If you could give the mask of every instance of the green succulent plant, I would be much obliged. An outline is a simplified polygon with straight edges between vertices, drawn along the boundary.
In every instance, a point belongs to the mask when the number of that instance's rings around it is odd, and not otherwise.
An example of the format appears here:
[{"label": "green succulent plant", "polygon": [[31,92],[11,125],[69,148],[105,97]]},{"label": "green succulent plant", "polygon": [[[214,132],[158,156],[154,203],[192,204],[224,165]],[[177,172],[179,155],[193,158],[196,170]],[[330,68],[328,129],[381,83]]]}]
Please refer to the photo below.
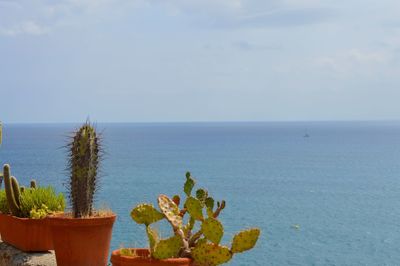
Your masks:
[{"label": "green succulent plant", "polygon": [[88,122],[87,122],[77,130],[70,144],[67,146],[69,151],[69,162],[68,166],[70,170],[70,174],[69,189],[73,215],[76,218],[92,216],[93,210],[94,195],[98,188],[98,176],[101,153],[100,139],[94,127]]},{"label": "green succulent plant", "polygon": [[[228,262],[234,254],[246,251],[254,247],[260,235],[260,229],[256,228],[241,231],[234,236],[230,247],[225,246],[220,244],[224,231],[223,225],[217,218],[226,205],[225,201],[217,202],[217,207],[214,209],[214,199],[208,195],[207,189],[198,189],[192,197],[192,191],[195,185],[195,181],[189,172],[186,175],[186,181],[184,185],[184,192],[186,196],[182,209],[178,208],[182,199],[176,194],[172,199],[165,195],[159,195],[158,200],[159,211],[152,204],[138,204],[131,212],[131,216],[133,220],[139,224],[144,224],[148,235],[151,257],[155,259],[163,259],[181,257],[193,258],[195,265],[215,266]],[[172,227],[174,233],[171,237],[164,239],[159,239],[158,236],[151,227],[152,224],[166,218]],[[196,223],[200,223],[200,228],[197,232],[193,232]],[[185,225],[185,215],[188,215],[188,221]]]},{"label": "green succulent plant", "polygon": [[35,180],[31,180],[29,189],[19,185],[18,181],[13,175],[12,177],[10,167],[7,163],[3,168],[5,189],[0,191],[0,211],[3,213],[10,213],[15,216],[25,218],[43,218],[50,213],[64,211],[65,205],[65,200],[63,194],[61,193],[57,195],[52,187],[38,187]]}]

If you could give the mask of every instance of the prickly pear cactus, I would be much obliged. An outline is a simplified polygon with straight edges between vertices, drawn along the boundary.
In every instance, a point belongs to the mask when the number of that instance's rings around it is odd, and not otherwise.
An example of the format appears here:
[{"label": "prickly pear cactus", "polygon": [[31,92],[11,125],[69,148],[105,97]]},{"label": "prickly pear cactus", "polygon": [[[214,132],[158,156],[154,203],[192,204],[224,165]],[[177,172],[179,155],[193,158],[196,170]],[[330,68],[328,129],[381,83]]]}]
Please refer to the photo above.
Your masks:
[{"label": "prickly pear cactus", "polygon": [[[165,195],[158,196],[158,203],[161,213],[149,204],[140,204],[133,209],[131,213],[132,219],[138,223],[146,225],[146,230],[149,240],[151,256],[157,259],[163,259],[175,257],[187,257],[193,259],[196,266],[216,266],[227,262],[232,258],[233,254],[245,251],[251,249],[256,243],[260,233],[260,229],[250,229],[239,233],[234,237],[231,249],[220,244],[224,231],[223,225],[217,218],[226,205],[225,201],[217,202],[217,208],[214,210],[214,199],[208,195],[207,189],[198,189],[195,196],[191,196],[195,181],[187,171],[184,187],[184,191],[186,198],[183,205],[183,209],[178,209],[181,199],[179,195],[175,195],[172,199]],[[158,235],[149,225],[162,219],[163,217],[172,225],[174,234],[173,236],[167,239],[158,240]],[[207,217],[203,216],[203,208],[207,212]],[[197,232],[193,232],[194,228],[201,228]],[[189,215],[188,219],[182,219],[187,214]],[[196,222],[202,223],[199,226],[195,226]],[[183,221],[187,221],[186,225]]]},{"label": "prickly pear cactus", "polygon": [[255,245],[258,239],[260,234],[260,230],[257,228],[251,228],[253,229],[246,230],[239,233],[234,236],[232,243],[231,252],[234,253],[238,253],[246,251],[253,248]]},{"label": "prickly pear cactus", "polygon": [[68,146],[69,150],[69,160],[70,176],[69,189],[73,215],[76,218],[92,215],[93,208],[94,194],[98,186],[98,173],[101,149],[100,146],[100,140],[93,126],[87,121],[75,134],[71,142]]}]

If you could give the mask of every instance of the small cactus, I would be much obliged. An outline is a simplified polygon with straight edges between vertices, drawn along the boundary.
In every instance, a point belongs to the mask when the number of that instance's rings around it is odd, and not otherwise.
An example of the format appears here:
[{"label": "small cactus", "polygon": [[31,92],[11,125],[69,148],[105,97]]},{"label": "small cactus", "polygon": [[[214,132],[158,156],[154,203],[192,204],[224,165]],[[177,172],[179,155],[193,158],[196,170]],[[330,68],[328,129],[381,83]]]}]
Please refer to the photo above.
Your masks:
[{"label": "small cactus", "polygon": [[[8,205],[12,215],[19,217],[21,217],[22,213],[21,212],[21,204],[20,200],[21,194],[25,192],[26,188],[23,186],[19,186],[18,180],[13,176],[11,176],[11,172],[9,164],[5,164],[3,169],[4,175],[4,182],[7,200]],[[36,188],[36,181],[32,179],[31,184],[31,188]]]},{"label": "small cactus", "polygon": [[93,211],[94,195],[98,188],[98,175],[100,159],[101,155],[100,140],[94,127],[87,121],[78,131],[76,131],[71,143],[67,146],[69,149],[69,162],[70,176],[69,189],[73,215],[76,218],[91,216]]},{"label": "small cactus", "polygon": [[[163,259],[177,257],[186,257],[194,259],[194,265],[200,265],[215,266],[228,262],[234,254],[246,251],[254,247],[260,235],[260,230],[256,228],[251,229],[240,232],[234,236],[231,248],[219,244],[224,234],[224,228],[218,217],[226,205],[225,201],[217,202],[217,207],[214,211],[214,199],[208,195],[207,189],[197,189],[195,197],[191,195],[196,182],[187,171],[184,187],[184,192],[187,197],[184,202],[183,209],[179,209],[180,198],[177,194],[171,199],[165,195],[158,196],[158,203],[161,213],[150,204],[140,204],[133,209],[131,213],[133,220],[139,224],[145,224],[147,233],[149,240],[151,257],[158,259]],[[158,240],[158,236],[149,225],[156,222],[164,218],[172,225],[174,234],[170,238]],[[196,233],[192,232],[195,227],[196,222],[200,222],[200,229]],[[203,209],[206,209],[207,217],[203,216]],[[189,215],[188,219],[183,219],[185,214]],[[184,225],[184,221],[189,221],[185,224]]]},{"label": "small cactus", "polygon": [[32,179],[30,182],[30,188],[35,189],[37,186],[36,180]]},{"label": "small cactus", "polygon": [[3,168],[4,182],[5,188],[8,205],[12,215],[19,217],[21,215],[20,204],[20,189],[18,183],[18,182],[15,177],[11,176],[10,167],[7,163]]}]

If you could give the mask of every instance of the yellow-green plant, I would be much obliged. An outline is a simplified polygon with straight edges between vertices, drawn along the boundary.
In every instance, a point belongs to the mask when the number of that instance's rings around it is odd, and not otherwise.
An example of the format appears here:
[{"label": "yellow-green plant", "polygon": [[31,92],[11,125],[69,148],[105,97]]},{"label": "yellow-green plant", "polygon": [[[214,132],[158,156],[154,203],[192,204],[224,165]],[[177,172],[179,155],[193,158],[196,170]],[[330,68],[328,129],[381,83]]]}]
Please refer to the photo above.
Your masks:
[{"label": "yellow-green plant", "polygon": [[[213,266],[222,264],[228,262],[234,254],[246,251],[254,247],[260,235],[260,229],[256,228],[241,231],[234,236],[230,247],[225,246],[220,244],[224,231],[223,225],[217,218],[226,205],[225,201],[218,202],[215,209],[213,198],[209,196],[208,191],[204,189],[198,189],[193,196],[192,191],[195,185],[195,181],[189,172],[186,175],[186,181],[184,185],[184,190],[186,197],[182,208],[179,207],[181,201],[180,196],[175,195],[172,199],[165,195],[158,196],[158,205],[161,211],[157,210],[152,204],[138,204],[131,212],[131,216],[133,220],[139,224],[145,224],[148,237],[151,256],[156,259],[164,259],[176,257],[185,257],[192,258],[196,265],[202,265]],[[151,226],[154,223],[165,218],[171,225],[173,229],[174,235],[166,239],[159,239],[157,234]],[[196,222],[200,223],[200,230],[193,232]],[[186,214],[188,214],[188,223],[184,223]]]},{"label": "yellow-green plant", "polygon": [[[65,201],[63,193],[56,194],[55,190],[51,187],[37,187],[36,181],[32,180],[30,184],[30,188],[20,187],[17,180],[14,176],[11,176],[10,166],[6,164],[4,167],[4,174],[5,192],[4,192],[9,212],[13,215],[19,217],[28,218],[32,216],[31,211],[34,210],[33,216],[37,217],[38,216],[35,211],[42,213],[46,210],[47,214],[54,212],[62,212],[65,208]],[[6,211],[5,207],[1,212]],[[42,207],[46,205],[46,209]],[[0,208],[1,206],[1,200],[0,202]]]},{"label": "yellow-green plant", "polygon": [[0,191],[0,213],[7,214],[9,213],[9,209],[7,200],[6,193],[4,189],[3,189],[1,190]]},{"label": "yellow-green plant", "polygon": [[22,217],[37,218],[43,218],[49,214],[59,212],[63,212],[65,208],[65,199],[63,193],[56,194],[54,188],[50,187],[37,187],[35,188],[28,188],[21,194],[20,199],[20,208]]}]

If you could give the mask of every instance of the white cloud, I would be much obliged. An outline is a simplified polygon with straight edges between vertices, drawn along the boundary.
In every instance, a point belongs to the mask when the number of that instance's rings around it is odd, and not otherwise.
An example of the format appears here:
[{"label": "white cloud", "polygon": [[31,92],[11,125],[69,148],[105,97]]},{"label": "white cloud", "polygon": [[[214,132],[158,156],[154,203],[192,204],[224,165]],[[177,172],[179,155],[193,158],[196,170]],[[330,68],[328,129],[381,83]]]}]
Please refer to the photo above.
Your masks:
[{"label": "white cloud", "polygon": [[25,21],[15,25],[7,28],[5,27],[1,27],[0,30],[0,35],[10,36],[14,36],[23,34],[32,35],[41,35],[45,34],[49,32],[49,28],[45,26],[40,25],[34,21]]},{"label": "white cloud", "polygon": [[366,51],[358,49],[353,49],[331,56],[320,57],[315,60],[316,65],[321,68],[342,75],[350,75],[356,73],[365,72],[369,73],[375,69],[380,67],[388,63],[390,58],[387,51]]}]

